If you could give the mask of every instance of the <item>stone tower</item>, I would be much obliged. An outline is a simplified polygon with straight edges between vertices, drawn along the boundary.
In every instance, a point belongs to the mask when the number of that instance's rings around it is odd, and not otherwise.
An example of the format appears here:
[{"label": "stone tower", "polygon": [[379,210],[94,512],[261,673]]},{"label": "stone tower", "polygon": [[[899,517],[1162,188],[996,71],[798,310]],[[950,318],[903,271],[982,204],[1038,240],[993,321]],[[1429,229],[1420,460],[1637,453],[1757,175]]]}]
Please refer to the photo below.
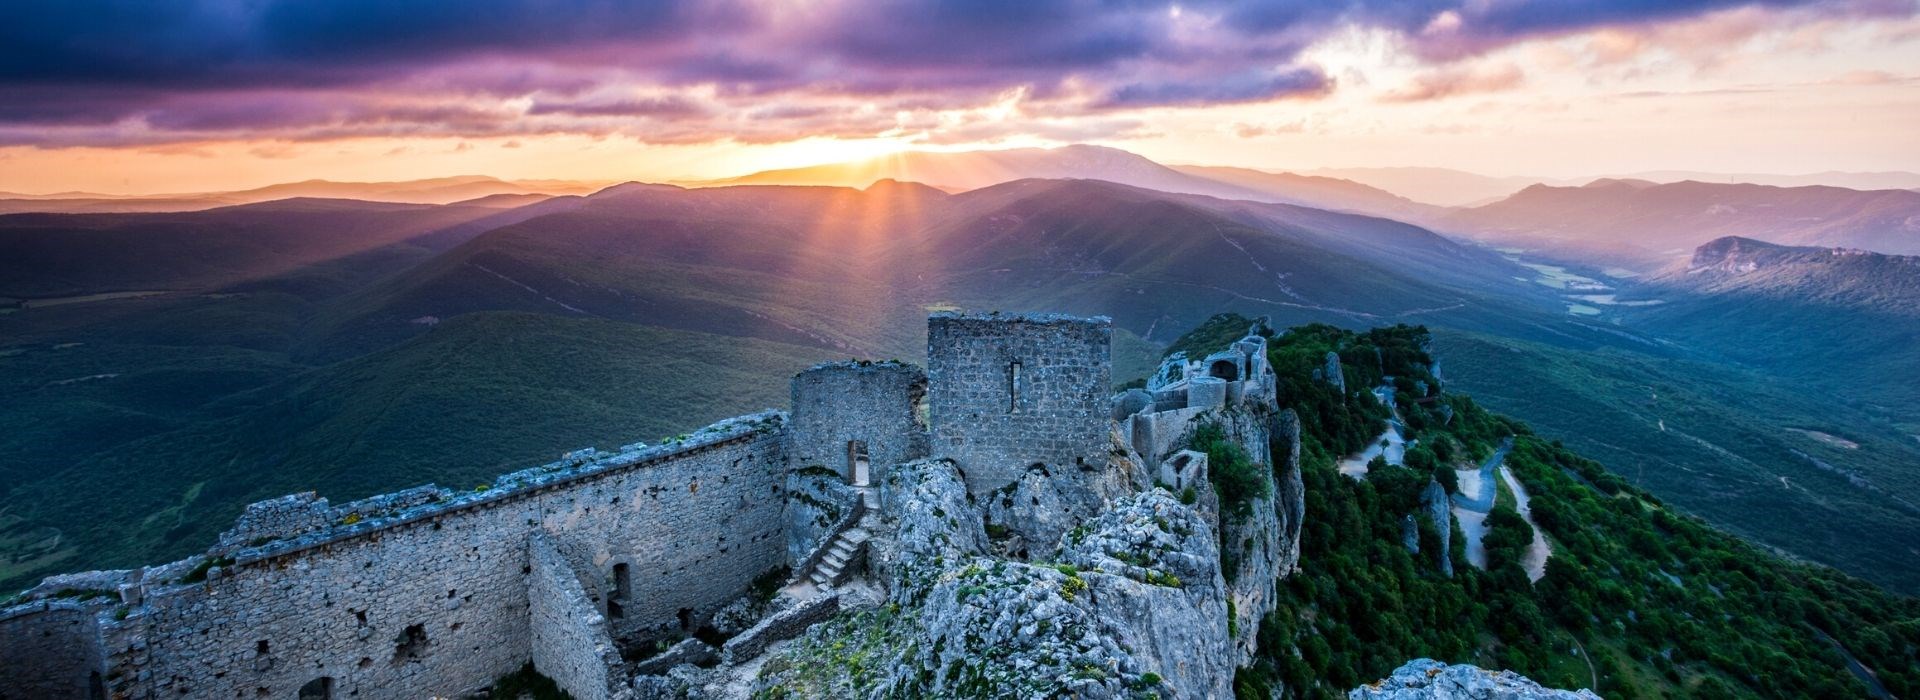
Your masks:
[{"label": "stone tower", "polygon": [[924,415],[928,380],[924,371],[914,365],[897,362],[848,362],[821,364],[797,374],[791,383],[790,464],[795,467],[824,466],[839,472],[849,485],[877,484],[889,466],[929,456],[928,430]]},{"label": "stone tower", "polygon": [[1082,318],[1056,315],[969,315],[942,313],[929,317],[928,352],[929,403],[934,455],[955,459],[966,474],[969,490],[978,496],[1017,480],[1031,464],[1047,464],[1055,474],[1102,467],[1110,439],[1109,410],[1112,326],[1107,317]]}]

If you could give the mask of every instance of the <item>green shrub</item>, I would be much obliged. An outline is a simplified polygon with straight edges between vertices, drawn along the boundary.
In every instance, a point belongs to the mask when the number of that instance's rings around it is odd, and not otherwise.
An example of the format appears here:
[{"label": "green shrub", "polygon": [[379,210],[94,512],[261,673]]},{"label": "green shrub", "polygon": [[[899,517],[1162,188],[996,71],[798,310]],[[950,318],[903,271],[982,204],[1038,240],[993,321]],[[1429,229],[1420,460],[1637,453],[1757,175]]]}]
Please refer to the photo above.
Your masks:
[{"label": "green shrub", "polygon": [[1192,441],[1192,448],[1207,454],[1209,478],[1220,498],[1223,511],[1243,516],[1251,511],[1251,501],[1270,496],[1271,482],[1265,468],[1250,457],[1244,448],[1228,439],[1222,427],[1212,422],[1196,428]]}]

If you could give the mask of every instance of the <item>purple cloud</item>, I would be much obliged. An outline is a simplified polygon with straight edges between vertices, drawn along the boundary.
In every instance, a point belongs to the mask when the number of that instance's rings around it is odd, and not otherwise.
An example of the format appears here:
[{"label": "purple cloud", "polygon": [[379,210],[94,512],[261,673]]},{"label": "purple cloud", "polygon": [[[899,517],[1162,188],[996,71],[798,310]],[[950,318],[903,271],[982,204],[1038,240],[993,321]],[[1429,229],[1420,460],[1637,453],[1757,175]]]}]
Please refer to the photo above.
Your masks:
[{"label": "purple cloud", "polygon": [[1742,6],[1801,6],[1830,15],[1913,15],[1912,0],[1538,0],[1493,3],[1463,0],[1303,0],[1253,3],[1189,0],[1179,6],[1138,0],[828,0],[795,4],[750,0],[469,0],[457,4],[377,0],[19,0],[0,24],[0,141],[46,145],[183,141],[223,138],[311,139],[363,135],[622,134],[662,141],[783,138],[811,128],[827,134],[871,135],[901,128],[895,113],[985,106],[1017,90],[1035,117],[1069,117],[1156,106],[1194,106],[1319,95],[1335,87],[1322,70],[1299,60],[1304,46],[1348,25],[1380,27],[1402,33],[1419,56],[1440,64],[1526,39],[1606,26],[1644,25]]}]

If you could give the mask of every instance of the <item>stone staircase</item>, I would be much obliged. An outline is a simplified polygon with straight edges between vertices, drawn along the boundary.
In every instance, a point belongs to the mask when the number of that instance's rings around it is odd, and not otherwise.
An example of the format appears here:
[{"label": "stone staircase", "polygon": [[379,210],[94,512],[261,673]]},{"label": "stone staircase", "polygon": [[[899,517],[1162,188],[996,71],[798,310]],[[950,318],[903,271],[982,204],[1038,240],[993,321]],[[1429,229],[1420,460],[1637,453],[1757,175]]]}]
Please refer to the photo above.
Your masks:
[{"label": "stone staircase", "polygon": [[857,488],[860,501],[858,515],[827,540],[803,568],[795,573],[792,583],[808,583],[817,590],[826,591],[843,584],[851,577],[850,565],[872,534],[863,526],[879,507],[877,494],[872,487]]},{"label": "stone staircase", "polygon": [[865,529],[856,527],[843,532],[834,539],[827,552],[819,561],[808,576],[809,581],[819,588],[830,588],[844,583],[847,577],[846,565],[869,535]]}]

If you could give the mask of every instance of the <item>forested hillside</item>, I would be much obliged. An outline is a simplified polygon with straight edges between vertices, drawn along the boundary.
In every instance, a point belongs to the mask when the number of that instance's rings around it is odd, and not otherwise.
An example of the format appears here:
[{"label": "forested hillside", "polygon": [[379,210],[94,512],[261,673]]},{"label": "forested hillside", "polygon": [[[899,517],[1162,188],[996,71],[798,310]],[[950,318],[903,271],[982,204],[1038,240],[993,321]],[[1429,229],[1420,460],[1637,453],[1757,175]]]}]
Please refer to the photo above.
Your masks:
[{"label": "forested hillside", "polygon": [[[1417,656],[1514,670],[1553,688],[1589,687],[1607,698],[1696,697],[1912,697],[1920,687],[1920,600],[1896,595],[1831,569],[1783,559],[1675,508],[1516,420],[1483,411],[1470,397],[1447,392],[1432,373],[1427,330],[1406,325],[1360,332],[1309,325],[1282,333],[1268,346],[1285,405],[1300,413],[1306,505],[1299,570],[1281,583],[1281,604],[1259,629],[1262,657],[1237,679],[1240,696],[1337,697]],[[1500,481],[1484,541],[1486,569],[1473,565],[1458,517],[1437,523],[1425,495],[1460,490],[1459,480],[1510,440],[1503,464],[1521,491]],[[1363,479],[1342,475],[1335,464],[1381,435],[1390,410],[1369,391],[1390,384],[1408,445],[1402,467],[1376,457]],[[1531,582],[1524,564],[1536,525],[1552,550],[1542,577]],[[1339,354],[1347,391],[1316,375],[1329,351]],[[1246,318],[1205,325],[1176,346],[1205,346],[1209,326],[1246,328]]]}]

